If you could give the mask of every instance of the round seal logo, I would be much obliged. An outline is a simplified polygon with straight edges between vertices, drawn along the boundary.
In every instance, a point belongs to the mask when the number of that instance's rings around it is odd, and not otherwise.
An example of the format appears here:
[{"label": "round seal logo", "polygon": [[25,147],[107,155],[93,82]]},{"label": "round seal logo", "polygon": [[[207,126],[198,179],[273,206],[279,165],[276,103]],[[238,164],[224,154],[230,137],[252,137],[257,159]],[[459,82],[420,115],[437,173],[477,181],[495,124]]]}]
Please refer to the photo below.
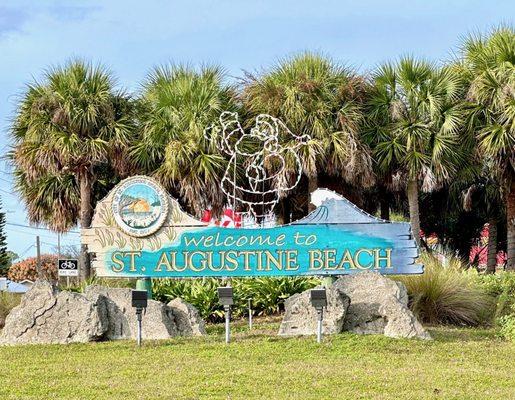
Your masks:
[{"label": "round seal logo", "polygon": [[155,232],[161,227],[165,220],[168,212],[168,199],[165,190],[153,180],[147,177],[141,176],[137,176],[124,180],[115,190],[112,203],[112,209],[115,220],[121,230],[132,236],[141,237],[148,236]]}]

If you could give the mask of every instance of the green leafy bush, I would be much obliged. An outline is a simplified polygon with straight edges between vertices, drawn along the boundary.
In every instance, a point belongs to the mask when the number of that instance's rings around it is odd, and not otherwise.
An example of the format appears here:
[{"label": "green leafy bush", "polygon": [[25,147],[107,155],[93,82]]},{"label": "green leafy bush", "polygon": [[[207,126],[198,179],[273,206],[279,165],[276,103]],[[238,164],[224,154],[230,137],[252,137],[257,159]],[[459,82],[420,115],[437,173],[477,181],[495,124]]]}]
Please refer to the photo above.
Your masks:
[{"label": "green leafy bush", "polygon": [[218,321],[223,315],[223,308],[218,305],[218,298],[216,290],[222,283],[221,279],[213,278],[203,278],[201,279],[153,279],[152,284],[153,294],[153,298],[163,302],[167,302],[178,297],[195,306],[198,310],[202,318],[212,321]]},{"label": "green leafy bush", "polygon": [[235,291],[239,292],[241,298],[245,300],[252,299],[253,309],[260,315],[267,315],[279,313],[284,310],[284,301],[293,294],[302,292],[316,286],[319,282],[317,278],[294,277],[289,278],[250,278],[237,280],[234,285]]},{"label": "green leafy bush", "polygon": [[445,266],[435,257],[425,252],[420,258],[425,267],[424,274],[397,278],[406,285],[410,298],[410,307],[420,320],[426,323],[435,324],[476,325],[486,322],[490,322],[494,304],[492,297],[479,285],[473,273],[468,272],[464,270],[465,264],[460,260],[454,257],[448,257],[448,261]]},{"label": "green leafy bush", "polygon": [[495,317],[502,317],[514,311],[513,307],[515,307],[515,272],[502,272],[494,274],[477,275],[476,279],[480,285],[484,288],[485,291],[496,299],[496,306]]},{"label": "green leafy bush", "polygon": [[504,315],[497,320],[500,330],[499,329],[500,336],[506,339],[511,341],[515,341],[515,304],[512,304],[511,309],[511,314]]},{"label": "green leafy bush", "polygon": [[[235,304],[232,310],[237,317],[247,314],[247,300],[251,298],[254,312],[260,315],[269,315],[282,311],[284,300],[292,295],[316,286],[318,280],[314,278],[296,277],[292,278],[240,278],[230,280],[234,290],[234,296]],[[218,304],[217,287],[224,285],[221,279],[213,278],[204,278],[200,279],[153,279],[153,295],[156,300],[167,302],[175,298],[179,297],[195,306],[203,318],[210,321],[219,321],[223,316],[223,308]]]}]

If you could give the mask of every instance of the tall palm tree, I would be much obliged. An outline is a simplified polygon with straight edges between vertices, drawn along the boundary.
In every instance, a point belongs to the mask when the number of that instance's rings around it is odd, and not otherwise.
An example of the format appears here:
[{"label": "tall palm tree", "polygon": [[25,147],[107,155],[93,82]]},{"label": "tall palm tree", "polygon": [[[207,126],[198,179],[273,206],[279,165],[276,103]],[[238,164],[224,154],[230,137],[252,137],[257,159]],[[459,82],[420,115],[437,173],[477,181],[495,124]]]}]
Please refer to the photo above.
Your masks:
[{"label": "tall palm tree", "polygon": [[199,215],[208,205],[219,211],[225,204],[226,200],[221,189],[221,181],[228,161],[213,144],[204,137],[204,129],[217,121],[222,111],[236,111],[238,107],[234,88],[224,82],[225,76],[223,70],[217,67],[203,67],[199,70],[179,65],[170,65],[156,68],[150,73],[143,84],[140,102],[140,126],[141,136],[131,149],[131,157],[139,168],[155,177],[170,190],[180,197],[188,208]]},{"label": "tall palm tree", "polygon": [[507,219],[507,269],[515,270],[515,116],[515,31],[507,26],[496,30],[488,37],[478,35],[467,38],[462,46],[463,56],[459,68],[469,83],[469,88],[467,94],[467,100],[471,102],[468,127],[476,136],[480,155],[490,167],[489,175],[496,179],[502,189],[502,196],[505,200]]},{"label": "tall palm tree", "polygon": [[395,64],[384,64],[374,74],[374,84],[368,106],[369,128],[365,138],[373,149],[377,165],[383,177],[389,177],[395,182],[405,184],[409,205],[410,219],[415,240],[420,244],[420,234],[419,190],[431,191],[450,178],[456,173],[457,167],[462,160],[458,135],[461,124],[462,111],[458,101],[460,97],[461,87],[459,76],[447,68],[439,69],[427,62],[405,57]]},{"label": "tall palm tree", "polygon": [[[269,71],[256,76],[248,74],[244,85],[243,102],[246,109],[252,116],[262,113],[269,114],[282,120],[292,132],[298,135],[311,135],[311,141],[300,149],[303,171],[308,179],[308,188],[309,194],[318,187],[318,177],[321,172],[341,178],[347,182],[366,187],[373,183],[372,162],[368,149],[360,141],[360,130],[364,118],[362,107],[366,85],[364,79],[352,71],[341,66],[329,59],[315,53],[303,53],[282,61]],[[294,165],[291,165],[290,171],[295,170]]]},{"label": "tall palm tree", "polygon": [[[121,92],[115,90],[115,83],[110,72],[104,68],[79,60],[74,60],[61,67],[50,68],[45,74],[43,81],[31,83],[21,97],[11,128],[11,136],[15,144],[10,154],[20,194],[28,207],[31,222],[47,224],[53,230],[64,231],[75,225],[78,219],[82,228],[90,227],[94,207],[93,188],[100,172],[107,164],[122,172],[127,170],[127,150],[133,134],[132,106],[129,98]],[[82,277],[87,278],[90,274],[90,264],[87,249],[82,247]]]}]

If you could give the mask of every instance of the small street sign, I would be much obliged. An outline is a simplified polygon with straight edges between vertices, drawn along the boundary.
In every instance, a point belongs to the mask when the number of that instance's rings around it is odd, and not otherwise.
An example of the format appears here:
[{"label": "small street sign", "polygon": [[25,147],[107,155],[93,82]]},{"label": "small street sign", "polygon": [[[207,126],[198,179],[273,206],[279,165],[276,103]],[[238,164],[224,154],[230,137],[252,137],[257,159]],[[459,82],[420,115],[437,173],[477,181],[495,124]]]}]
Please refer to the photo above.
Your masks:
[{"label": "small street sign", "polygon": [[79,264],[77,259],[59,259],[58,262],[58,276],[79,276],[79,268],[78,266]]}]

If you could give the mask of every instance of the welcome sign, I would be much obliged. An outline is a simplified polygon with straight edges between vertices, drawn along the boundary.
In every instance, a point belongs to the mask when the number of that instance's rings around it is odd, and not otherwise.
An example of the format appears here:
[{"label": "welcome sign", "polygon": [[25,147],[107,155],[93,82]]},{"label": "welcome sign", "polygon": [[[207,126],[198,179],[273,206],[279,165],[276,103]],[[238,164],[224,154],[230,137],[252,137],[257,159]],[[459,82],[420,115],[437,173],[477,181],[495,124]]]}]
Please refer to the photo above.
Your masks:
[{"label": "welcome sign", "polygon": [[[182,211],[176,201],[165,193],[156,182],[146,177],[134,177],[121,183],[103,200],[97,205],[92,227],[82,231],[83,241],[94,255],[94,265],[98,276],[123,277],[221,277],[317,275],[338,275],[355,273],[367,270],[387,274],[418,274],[423,272],[423,266],[415,263],[419,251],[411,236],[409,224],[387,222],[371,216],[341,197],[326,200],[313,212],[305,218],[285,226],[258,229],[230,228],[207,226]],[[137,229],[154,232],[142,238]]]}]

